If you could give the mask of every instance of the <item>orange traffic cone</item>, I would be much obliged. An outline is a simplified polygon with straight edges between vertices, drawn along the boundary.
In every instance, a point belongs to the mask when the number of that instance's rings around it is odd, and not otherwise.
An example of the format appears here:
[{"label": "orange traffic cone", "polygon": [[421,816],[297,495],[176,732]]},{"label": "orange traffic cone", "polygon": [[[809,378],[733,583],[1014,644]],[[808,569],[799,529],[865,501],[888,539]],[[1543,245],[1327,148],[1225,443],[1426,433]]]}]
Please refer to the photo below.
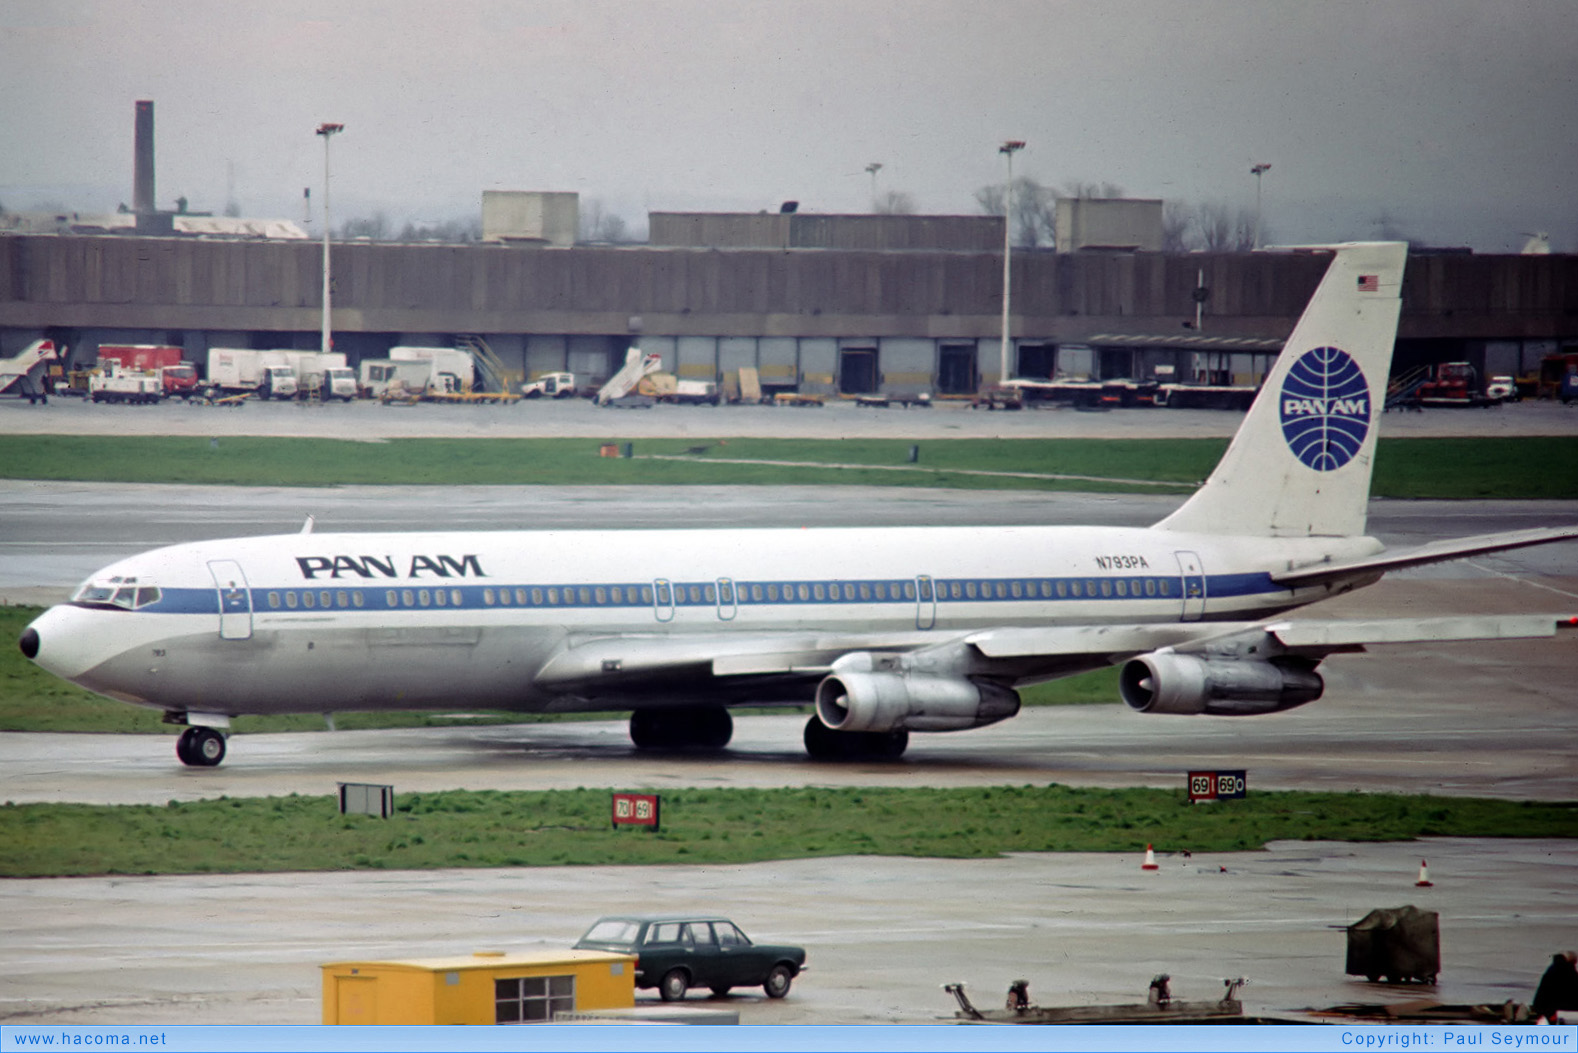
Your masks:
[{"label": "orange traffic cone", "polygon": [[1141,868],[1142,870],[1151,871],[1158,870],[1159,868],[1154,855],[1152,845],[1148,843],[1144,861]]},{"label": "orange traffic cone", "polygon": [[1415,887],[1433,887],[1433,882],[1429,881],[1427,861],[1422,860],[1419,871],[1418,877],[1415,883]]}]

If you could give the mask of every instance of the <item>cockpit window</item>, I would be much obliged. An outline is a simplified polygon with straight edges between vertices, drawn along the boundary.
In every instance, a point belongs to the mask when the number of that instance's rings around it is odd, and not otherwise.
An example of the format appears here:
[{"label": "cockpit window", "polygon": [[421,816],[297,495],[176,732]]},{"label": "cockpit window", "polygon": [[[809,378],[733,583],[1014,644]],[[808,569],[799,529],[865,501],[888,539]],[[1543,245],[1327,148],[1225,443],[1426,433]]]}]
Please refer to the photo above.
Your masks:
[{"label": "cockpit window", "polygon": [[82,606],[135,610],[158,603],[162,595],[159,587],[138,583],[137,579],[117,576],[106,579],[91,580],[82,585],[72,597],[71,603]]}]

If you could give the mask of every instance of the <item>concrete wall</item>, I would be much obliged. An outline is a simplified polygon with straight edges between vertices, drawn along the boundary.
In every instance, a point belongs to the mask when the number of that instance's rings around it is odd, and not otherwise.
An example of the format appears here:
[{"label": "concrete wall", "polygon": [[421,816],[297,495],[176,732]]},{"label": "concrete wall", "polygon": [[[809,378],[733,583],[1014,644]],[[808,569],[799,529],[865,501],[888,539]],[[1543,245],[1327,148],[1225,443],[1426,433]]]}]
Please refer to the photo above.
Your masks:
[{"label": "concrete wall", "polygon": [[1093,248],[1160,252],[1163,246],[1163,202],[1158,199],[1064,199],[1056,201],[1055,218],[1055,241],[1058,252],[1077,252]]}]

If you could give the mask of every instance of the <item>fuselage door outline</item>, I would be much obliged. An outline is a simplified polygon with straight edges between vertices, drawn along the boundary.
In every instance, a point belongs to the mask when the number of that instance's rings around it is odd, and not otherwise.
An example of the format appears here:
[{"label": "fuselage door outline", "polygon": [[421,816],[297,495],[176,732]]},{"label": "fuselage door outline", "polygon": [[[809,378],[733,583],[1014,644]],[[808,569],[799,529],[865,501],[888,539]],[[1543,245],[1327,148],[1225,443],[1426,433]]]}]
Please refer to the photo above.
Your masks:
[{"label": "fuselage door outline", "polygon": [[1199,621],[1204,613],[1207,595],[1207,585],[1200,557],[1192,551],[1175,551],[1180,570],[1180,581],[1183,601],[1181,615],[1181,621]]},{"label": "fuselage door outline", "polygon": [[247,581],[239,563],[232,560],[214,560],[207,563],[218,594],[219,626],[219,637],[226,640],[245,640],[251,638],[253,613],[250,592]]},{"label": "fuselage door outline", "polygon": [[675,604],[674,587],[668,579],[654,579],[653,595],[654,599],[654,613],[657,621],[666,623],[672,621],[675,615]]},{"label": "fuselage door outline", "polygon": [[936,622],[936,589],[932,577],[928,575],[918,575],[915,580],[917,597],[916,628],[920,630],[928,630],[934,627]]}]

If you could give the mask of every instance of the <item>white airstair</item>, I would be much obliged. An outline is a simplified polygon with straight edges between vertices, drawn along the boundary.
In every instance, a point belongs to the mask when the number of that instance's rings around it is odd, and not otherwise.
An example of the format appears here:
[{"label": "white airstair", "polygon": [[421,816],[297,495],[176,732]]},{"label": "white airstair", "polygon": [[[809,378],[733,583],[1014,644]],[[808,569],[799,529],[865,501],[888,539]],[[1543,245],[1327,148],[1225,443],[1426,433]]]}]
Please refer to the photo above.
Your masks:
[{"label": "white airstair", "polygon": [[635,389],[642,378],[661,369],[662,363],[661,356],[655,353],[643,355],[639,347],[630,347],[627,351],[625,363],[604,385],[597,394],[596,401],[599,405],[605,405],[614,400],[625,396]]},{"label": "white airstair", "polygon": [[12,357],[0,360],[0,393],[29,398],[30,402],[47,396],[40,378],[48,363],[57,360],[57,352],[53,340],[43,339],[35,341],[22,351]]}]

